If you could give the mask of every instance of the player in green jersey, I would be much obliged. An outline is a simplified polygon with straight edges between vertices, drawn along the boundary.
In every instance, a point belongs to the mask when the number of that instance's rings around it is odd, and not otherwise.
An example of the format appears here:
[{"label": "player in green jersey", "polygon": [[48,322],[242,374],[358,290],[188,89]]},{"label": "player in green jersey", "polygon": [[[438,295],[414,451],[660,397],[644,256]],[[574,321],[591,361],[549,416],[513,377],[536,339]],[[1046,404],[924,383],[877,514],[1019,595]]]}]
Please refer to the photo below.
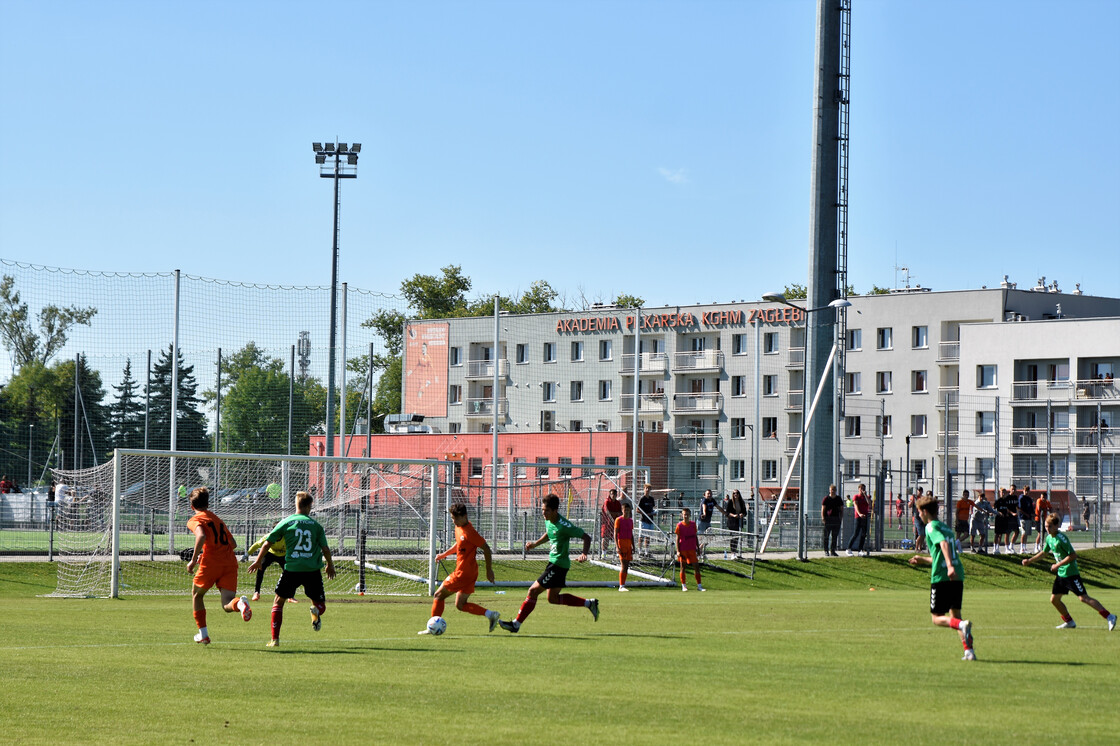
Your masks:
[{"label": "player in green jersey", "polygon": [[500,620],[499,625],[505,630],[515,633],[519,631],[521,625],[533,610],[538,596],[547,588],[547,599],[550,604],[587,607],[596,622],[599,615],[598,599],[584,599],[572,594],[560,593],[565,584],[567,571],[570,567],[569,546],[571,538],[583,538],[582,553],[577,558],[577,562],[585,562],[591,545],[591,536],[559,514],[559,496],[552,494],[542,499],[542,511],[546,524],[546,533],[537,540],[525,544],[526,552],[546,542],[550,543],[549,561],[543,573],[531,586],[516,618],[512,621]]},{"label": "player in green jersey", "polygon": [[1056,574],[1052,588],[1051,603],[1058,611],[1063,621],[1056,629],[1071,629],[1077,626],[1064,603],[1062,597],[1071,591],[1083,602],[1098,612],[1107,622],[1108,630],[1112,631],[1116,625],[1117,617],[1096,600],[1088,595],[1082,581],[1076,559],[1076,553],[1067,535],[1060,531],[1061,519],[1058,514],[1050,514],[1045,521],[1046,538],[1042,549],[1034,555],[1021,561],[1025,567],[1039,559],[1048,551],[1053,555],[1055,561],[1049,569]]},{"label": "player in green jersey", "polygon": [[972,622],[961,618],[964,573],[960,557],[960,545],[951,528],[937,519],[939,503],[932,495],[925,495],[916,500],[918,515],[925,526],[924,534],[929,556],[917,555],[908,560],[911,565],[925,564],[931,566],[931,583],[930,606],[932,623],[936,626],[948,627],[958,631],[964,650],[963,660],[976,660],[973,644]]},{"label": "player in green jersey", "polygon": [[283,538],[286,546],[285,562],[277,585],[272,614],[272,635],[268,647],[278,647],[285,600],[291,600],[301,585],[311,602],[312,627],[315,632],[321,630],[321,617],[325,610],[325,595],[321,572],[324,558],[328,578],[335,578],[335,571],[325,533],[321,525],[309,516],[313,500],[308,492],[298,492],[296,496],[297,513],[282,520],[270,533],[262,545],[256,560],[249,566],[248,572],[253,573],[264,564],[266,554],[272,545]]}]

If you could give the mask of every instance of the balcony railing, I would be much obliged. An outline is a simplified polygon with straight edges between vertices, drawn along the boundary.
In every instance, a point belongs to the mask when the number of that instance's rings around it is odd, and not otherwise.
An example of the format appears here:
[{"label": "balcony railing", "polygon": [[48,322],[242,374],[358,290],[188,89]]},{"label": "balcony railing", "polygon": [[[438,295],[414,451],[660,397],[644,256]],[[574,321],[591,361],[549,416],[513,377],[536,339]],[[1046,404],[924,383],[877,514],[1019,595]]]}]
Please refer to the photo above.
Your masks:
[{"label": "balcony railing", "polygon": [[[663,352],[641,352],[640,371],[641,375],[664,373],[668,368],[668,354]],[[635,355],[631,353],[622,355],[621,366],[621,373],[633,375],[635,363]]]},{"label": "balcony railing", "polygon": [[722,445],[721,436],[713,434],[681,434],[673,437],[677,448],[680,452],[702,455],[719,455]]},{"label": "balcony railing", "polygon": [[[494,400],[487,398],[475,398],[465,400],[465,412],[468,417],[482,417],[493,416],[494,408]],[[498,400],[498,415],[505,415],[508,410],[508,399],[503,398]]]},{"label": "balcony railing", "polygon": [[800,432],[787,433],[786,440],[786,451],[791,453],[795,451],[799,440],[801,436]]},{"label": "balcony railing", "polygon": [[722,369],[724,360],[723,352],[718,350],[705,350],[701,351],[679,352],[673,354],[672,368],[676,372],[713,371]]},{"label": "balcony railing", "polygon": [[[1011,428],[1011,448],[1034,448],[1045,449],[1047,445],[1048,431],[1046,427],[1028,428]],[[1069,447],[1072,431],[1068,428],[1056,428],[1049,431],[1049,441],[1051,449],[1058,448],[1064,449]]]},{"label": "balcony railing", "polygon": [[498,360],[470,360],[467,364],[466,379],[492,379],[494,375],[494,363],[498,362],[498,377],[503,378],[508,375],[508,360],[503,358]]},{"label": "balcony railing", "polygon": [[956,450],[959,445],[959,432],[951,431],[948,432],[940,431],[937,436],[937,448],[943,451],[946,447],[950,450]]},{"label": "balcony railing", "polygon": [[939,398],[938,401],[939,406],[959,407],[959,386],[943,386],[938,389]]},{"label": "balcony railing", "polygon": [[1075,429],[1076,446],[1080,448],[1090,447],[1095,449],[1099,444],[1102,449],[1114,449],[1120,442],[1120,437],[1113,434],[1112,430],[1108,428],[1100,429],[1095,427],[1079,428]]},{"label": "balcony railing", "polygon": [[722,407],[722,394],[718,392],[705,393],[674,394],[672,408],[675,413],[698,413],[703,412],[718,413]]},{"label": "balcony railing", "polygon": [[803,367],[805,362],[805,347],[790,347],[787,362],[787,367]]},{"label": "balcony railing", "polygon": [[1076,381],[1076,400],[1108,400],[1115,401],[1120,399],[1120,391],[1113,380],[1097,379],[1088,379]]},{"label": "balcony railing", "polygon": [[938,360],[942,362],[957,361],[960,359],[960,341],[953,341],[949,342],[939,342],[939,356]]},{"label": "balcony railing", "polygon": [[800,390],[791,390],[787,392],[786,410],[799,410],[802,408],[804,400],[804,392]]},{"label": "balcony railing", "polygon": [[[639,395],[639,416],[653,415],[664,416],[666,407],[666,395],[662,393],[646,393]],[[622,394],[619,400],[619,410],[622,414],[633,413],[634,407],[634,394]]]}]

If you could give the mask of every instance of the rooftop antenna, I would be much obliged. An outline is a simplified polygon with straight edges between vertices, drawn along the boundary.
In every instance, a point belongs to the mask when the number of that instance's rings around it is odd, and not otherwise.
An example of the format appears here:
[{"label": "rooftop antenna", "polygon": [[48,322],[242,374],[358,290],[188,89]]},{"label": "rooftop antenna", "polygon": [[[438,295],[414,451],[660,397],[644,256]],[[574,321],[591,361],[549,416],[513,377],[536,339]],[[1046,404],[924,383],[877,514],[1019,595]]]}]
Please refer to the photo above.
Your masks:
[{"label": "rooftop antenna", "polygon": [[905,272],[905,287],[908,288],[910,287],[910,271],[908,267],[895,265],[894,269],[895,271],[895,287],[898,288],[898,272]]}]

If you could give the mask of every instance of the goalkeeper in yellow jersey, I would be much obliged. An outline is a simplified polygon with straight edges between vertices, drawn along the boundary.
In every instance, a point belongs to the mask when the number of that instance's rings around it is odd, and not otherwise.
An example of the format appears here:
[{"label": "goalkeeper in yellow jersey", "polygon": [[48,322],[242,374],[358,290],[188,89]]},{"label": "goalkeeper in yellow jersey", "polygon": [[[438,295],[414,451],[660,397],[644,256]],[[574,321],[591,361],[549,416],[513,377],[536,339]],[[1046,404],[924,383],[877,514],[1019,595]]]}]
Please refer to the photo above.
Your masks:
[{"label": "goalkeeper in yellow jersey", "polygon": [[[256,572],[255,585],[255,590],[252,597],[253,602],[259,600],[265,570],[272,564],[278,564],[283,571],[285,563],[286,545],[284,538],[280,538],[275,544],[271,545],[265,555],[263,563]],[[267,539],[261,538],[249,548],[248,553],[251,556],[259,552]],[[298,603],[293,597],[289,603]]]}]

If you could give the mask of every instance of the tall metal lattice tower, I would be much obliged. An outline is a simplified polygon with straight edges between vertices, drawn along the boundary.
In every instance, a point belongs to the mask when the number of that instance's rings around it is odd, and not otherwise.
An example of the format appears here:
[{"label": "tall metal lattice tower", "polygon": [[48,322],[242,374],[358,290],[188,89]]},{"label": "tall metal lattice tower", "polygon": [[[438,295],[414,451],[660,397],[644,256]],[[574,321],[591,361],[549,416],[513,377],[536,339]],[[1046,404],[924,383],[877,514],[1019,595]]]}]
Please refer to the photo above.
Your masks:
[{"label": "tall metal lattice tower", "polygon": [[[849,285],[847,275],[848,245],[848,181],[849,159],[849,117],[851,0],[840,0],[840,64],[837,89],[837,102],[839,118],[837,144],[838,150],[837,235],[837,298],[847,298]],[[834,444],[834,462],[836,466],[836,484],[843,484],[843,466],[840,453],[841,434],[845,419],[846,381],[842,379],[835,382],[837,396]],[[844,376],[846,368],[847,332],[847,308],[841,308],[838,314],[837,322],[839,326],[838,337],[840,341],[837,352],[837,366],[840,376]]]}]

